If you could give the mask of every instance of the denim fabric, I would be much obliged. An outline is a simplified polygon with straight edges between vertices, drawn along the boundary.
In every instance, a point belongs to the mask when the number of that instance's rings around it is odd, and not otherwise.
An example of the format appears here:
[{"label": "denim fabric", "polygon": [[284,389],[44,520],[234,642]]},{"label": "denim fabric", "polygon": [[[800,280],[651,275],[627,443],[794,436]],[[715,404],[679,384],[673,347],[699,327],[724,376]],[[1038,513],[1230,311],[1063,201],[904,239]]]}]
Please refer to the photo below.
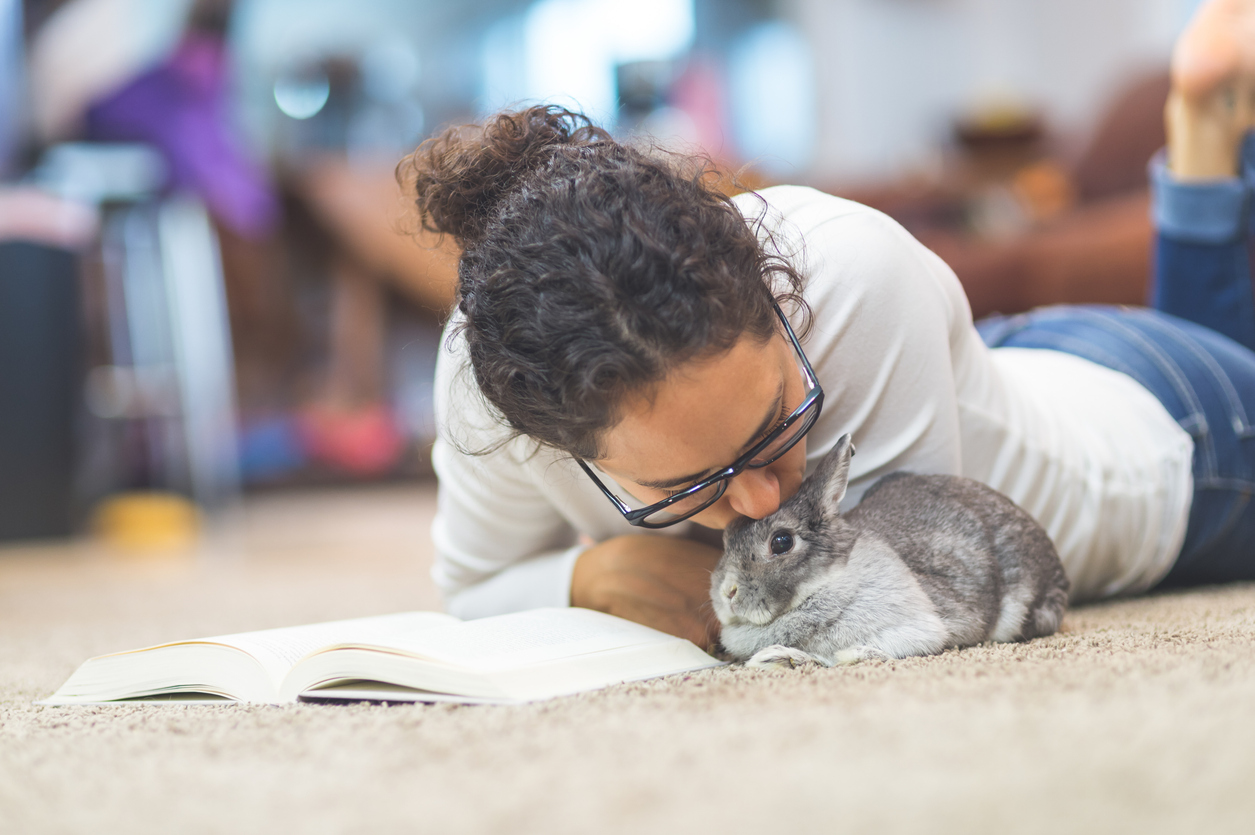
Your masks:
[{"label": "denim fabric", "polygon": [[1210,181],[1177,181],[1166,168],[1162,151],[1150,164],[1153,199],[1152,213],[1158,232],[1150,303],[1155,309],[1201,324],[1255,350],[1255,304],[1248,251],[1250,194],[1255,185],[1255,138],[1249,137],[1243,147],[1242,176]]},{"label": "denim fabric", "polygon": [[1249,206],[1249,191],[1243,178],[1235,177],[1204,181],[1178,181],[1167,168],[1164,153],[1160,152],[1152,160],[1149,167],[1149,176],[1155,196],[1152,211],[1155,227],[1161,236],[1185,243],[1217,244],[1241,241],[1245,235]]},{"label": "denim fabric", "polygon": [[1250,277],[1250,265],[1246,243],[1206,244],[1179,242],[1161,235],[1157,240],[1155,255],[1155,279],[1152,285],[1151,304],[1155,309],[1204,326],[1233,340],[1251,350],[1255,350],[1255,304]]},{"label": "denim fabric", "polygon": [[1149,390],[1194,440],[1194,494],[1186,536],[1179,558],[1161,585],[1180,585],[1255,579],[1255,461],[1255,353],[1206,327],[1154,310],[1097,306],[1059,306],[1019,315],[982,320],[976,327],[989,346],[1049,349],[1070,353],[1131,376]]}]

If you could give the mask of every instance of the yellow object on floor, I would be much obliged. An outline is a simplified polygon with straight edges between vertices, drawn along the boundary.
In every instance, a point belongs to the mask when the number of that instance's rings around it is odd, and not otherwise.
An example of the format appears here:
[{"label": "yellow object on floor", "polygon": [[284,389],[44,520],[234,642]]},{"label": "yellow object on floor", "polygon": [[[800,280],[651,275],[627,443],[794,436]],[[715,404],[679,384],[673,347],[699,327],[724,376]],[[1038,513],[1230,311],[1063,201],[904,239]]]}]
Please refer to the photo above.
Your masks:
[{"label": "yellow object on floor", "polygon": [[181,495],[163,492],[132,492],[111,496],[100,503],[96,509],[93,527],[97,535],[109,545],[125,550],[142,551],[168,551],[185,549],[195,542],[201,527],[200,512],[195,504]]}]

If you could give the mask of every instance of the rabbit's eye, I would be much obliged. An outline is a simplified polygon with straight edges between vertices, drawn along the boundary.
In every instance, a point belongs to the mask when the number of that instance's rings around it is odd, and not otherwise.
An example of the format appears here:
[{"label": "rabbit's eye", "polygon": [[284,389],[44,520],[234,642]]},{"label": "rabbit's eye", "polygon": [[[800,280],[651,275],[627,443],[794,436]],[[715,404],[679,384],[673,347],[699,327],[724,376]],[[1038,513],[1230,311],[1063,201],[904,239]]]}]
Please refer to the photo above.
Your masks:
[{"label": "rabbit's eye", "polygon": [[794,545],[794,539],[792,535],[783,531],[779,531],[774,534],[770,541],[770,550],[773,555],[780,555],[786,553],[792,549]]}]

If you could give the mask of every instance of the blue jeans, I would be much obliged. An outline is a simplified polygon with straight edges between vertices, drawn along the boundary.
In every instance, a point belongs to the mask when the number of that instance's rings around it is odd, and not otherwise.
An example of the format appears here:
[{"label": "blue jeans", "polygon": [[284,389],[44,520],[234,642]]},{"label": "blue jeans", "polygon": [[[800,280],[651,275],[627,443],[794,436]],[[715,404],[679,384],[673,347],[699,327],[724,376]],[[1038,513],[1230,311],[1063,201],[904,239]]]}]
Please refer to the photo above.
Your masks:
[{"label": "blue jeans", "polygon": [[985,319],[976,326],[989,346],[1058,349],[1130,375],[1154,394],[1194,441],[1194,491],[1186,535],[1179,557],[1160,586],[1176,586],[1255,579],[1255,339],[1255,305],[1248,254],[1248,206],[1255,181],[1255,166],[1244,166],[1244,177],[1200,185],[1174,183],[1159,161],[1152,166],[1157,229],[1156,269],[1151,300],[1154,310],[1095,306],[1059,306],[1014,316]]}]

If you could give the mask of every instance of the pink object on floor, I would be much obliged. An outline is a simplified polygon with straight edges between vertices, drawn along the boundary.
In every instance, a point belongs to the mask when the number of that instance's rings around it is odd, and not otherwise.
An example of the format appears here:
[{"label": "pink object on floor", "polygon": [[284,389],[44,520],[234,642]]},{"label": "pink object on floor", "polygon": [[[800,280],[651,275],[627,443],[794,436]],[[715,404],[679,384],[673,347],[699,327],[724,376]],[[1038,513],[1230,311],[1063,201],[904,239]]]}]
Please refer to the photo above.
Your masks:
[{"label": "pink object on floor", "polygon": [[320,407],[312,407],[305,410],[298,417],[298,425],[304,446],[314,460],[351,474],[362,476],[382,475],[396,466],[405,448],[405,440],[391,411],[381,403],[352,411],[341,411]]}]

